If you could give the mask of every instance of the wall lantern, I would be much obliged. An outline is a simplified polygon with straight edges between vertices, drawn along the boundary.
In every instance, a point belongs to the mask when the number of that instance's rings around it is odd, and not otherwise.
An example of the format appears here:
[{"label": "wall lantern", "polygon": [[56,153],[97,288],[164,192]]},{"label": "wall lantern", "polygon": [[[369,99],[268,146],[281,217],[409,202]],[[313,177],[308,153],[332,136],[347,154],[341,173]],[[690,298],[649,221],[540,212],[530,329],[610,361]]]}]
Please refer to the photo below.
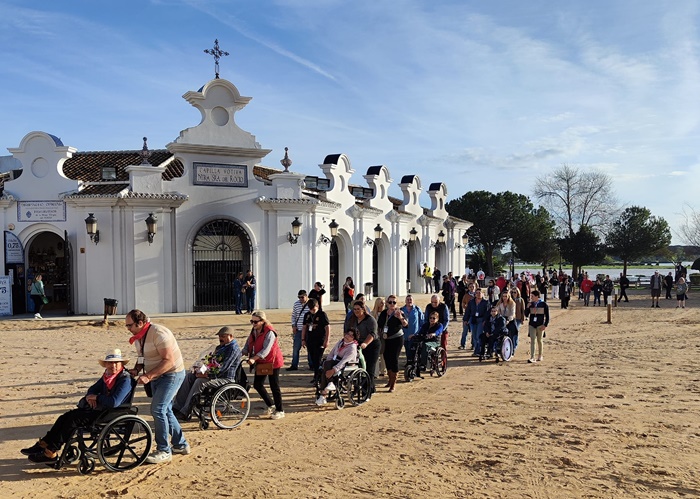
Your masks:
[{"label": "wall lantern", "polygon": [[441,230],[438,234],[438,243],[444,243],[445,241],[445,233]]},{"label": "wall lantern", "polygon": [[414,226],[409,233],[409,238],[410,242],[415,242],[417,238],[417,235],[418,233]]},{"label": "wall lantern", "polygon": [[152,243],[157,232],[157,221],[158,221],[157,217],[152,214],[154,213],[149,213],[149,215],[145,221],[147,228],[149,246]]},{"label": "wall lantern", "polygon": [[462,236],[462,242],[464,246],[465,247],[466,247],[468,243],[468,235],[466,229]]},{"label": "wall lantern", "polygon": [[374,229],[374,235],[375,240],[381,239],[383,231],[383,229],[378,223],[377,225]]},{"label": "wall lantern", "polygon": [[87,234],[89,235],[91,241],[98,245],[99,239],[99,232],[98,228],[97,219],[95,218],[93,213],[89,213],[88,217],[85,220]]},{"label": "wall lantern", "polygon": [[332,219],[331,224],[330,222],[329,226],[331,237],[332,239],[336,237],[338,232],[339,224],[334,220],[336,219]]},{"label": "wall lantern", "polygon": [[292,245],[297,243],[302,231],[301,229],[302,225],[302,222],[300,222],[298,217],[295,217],[295,221],[291,222],[292,228],[292,232],[288,232],[288,240]]}]

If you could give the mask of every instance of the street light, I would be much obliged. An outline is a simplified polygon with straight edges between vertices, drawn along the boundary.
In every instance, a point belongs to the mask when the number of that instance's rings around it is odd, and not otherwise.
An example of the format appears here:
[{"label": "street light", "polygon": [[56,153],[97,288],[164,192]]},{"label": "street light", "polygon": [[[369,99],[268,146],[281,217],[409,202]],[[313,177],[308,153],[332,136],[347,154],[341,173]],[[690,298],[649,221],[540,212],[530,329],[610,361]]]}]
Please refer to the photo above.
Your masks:
[{"label": "street light", "polygon": [[145,221],[147,226],[148,238],[149,245],[152,243],[157,232],[157,217],[153,213],[149,213],[149,215]]},{"label": "street light", "polygon": [[383,229],[378,223],[377,225],[374,229],[375,240],[381,239],[383,231]]},{"label": "street light", "polygon": [[300,222],[298,217],[295,217],[295,220],[291,224],[292,228],[292,232],[288,232],[288,240],[292,245],[297,244],[299,236],[301,235],[302,222]]},{"label": "street light", "polygon": [[91,241],[98,245],[99,239],[99,233],[97,221],[93,213],[89,213],[88,217],[85,220],[87,234],[89,235]]},{"label": "street light", "polygon": [[409,238],[410,242],[415,242],[417,238],[417,235],[418,233],[414,226],[409,233]]}]

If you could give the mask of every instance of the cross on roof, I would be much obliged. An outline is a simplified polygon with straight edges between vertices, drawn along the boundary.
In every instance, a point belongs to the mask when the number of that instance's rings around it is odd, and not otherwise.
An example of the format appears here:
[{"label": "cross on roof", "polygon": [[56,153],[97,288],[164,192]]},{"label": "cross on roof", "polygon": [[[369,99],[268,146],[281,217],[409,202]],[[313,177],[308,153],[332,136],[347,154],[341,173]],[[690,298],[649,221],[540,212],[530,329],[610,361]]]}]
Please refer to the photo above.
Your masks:
[{"label": "cross on roof", "polygon": [[215,61],[215,78],[219,80],[219,59],[223,56],[228,56],[229,54],[228,52],[220,50],[219,45],[218,39],[215,39],[214,49],[205,49],[204,52],[205,53],[213,56]]}]

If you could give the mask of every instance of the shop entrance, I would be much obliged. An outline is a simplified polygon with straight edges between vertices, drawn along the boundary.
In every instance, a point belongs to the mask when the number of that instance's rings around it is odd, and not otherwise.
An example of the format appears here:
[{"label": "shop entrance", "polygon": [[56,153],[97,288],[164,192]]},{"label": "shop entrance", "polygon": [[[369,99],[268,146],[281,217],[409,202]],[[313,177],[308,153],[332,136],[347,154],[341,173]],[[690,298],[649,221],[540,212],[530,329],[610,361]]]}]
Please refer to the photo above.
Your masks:
[{"label": "shop entrance", "polygon": [[28,312],[33,312],[34,306],[28,290],[36,275],[41,274],[45,294],[49,301],[44,307],[43,311],[60,310],[70,312],[70,253],[67,247],[67,240],[51,232],[41,232],[30,241],[27,251],[26,279],[24,287],[26,291],[26,306]]}]

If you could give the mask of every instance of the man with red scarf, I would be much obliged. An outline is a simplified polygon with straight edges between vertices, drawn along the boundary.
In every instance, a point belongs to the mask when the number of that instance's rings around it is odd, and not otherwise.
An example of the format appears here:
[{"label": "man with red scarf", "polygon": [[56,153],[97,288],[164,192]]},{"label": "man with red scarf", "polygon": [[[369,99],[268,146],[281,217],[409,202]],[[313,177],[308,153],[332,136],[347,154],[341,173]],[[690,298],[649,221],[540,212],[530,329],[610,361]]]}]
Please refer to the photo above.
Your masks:
[{"label": "man with red scarf", "polygon": [[86,427],[92,424],[104,410],[120,406],[130,400],[132,389],[131,379],[124,367],[130,360],[123,357],[120,349],[115,349],[107,352],[104,358],[97,361],[106,369],[102,377],[88,389],[86,396],[79,401],[78,407],[58,417],[52,427],[42,439],[32,446],[21,450],[22,454],[27,455],[30,461],[37,463],[54,463],[58,458],[58,452],[64,443],[69,439],[76,428]]}]

